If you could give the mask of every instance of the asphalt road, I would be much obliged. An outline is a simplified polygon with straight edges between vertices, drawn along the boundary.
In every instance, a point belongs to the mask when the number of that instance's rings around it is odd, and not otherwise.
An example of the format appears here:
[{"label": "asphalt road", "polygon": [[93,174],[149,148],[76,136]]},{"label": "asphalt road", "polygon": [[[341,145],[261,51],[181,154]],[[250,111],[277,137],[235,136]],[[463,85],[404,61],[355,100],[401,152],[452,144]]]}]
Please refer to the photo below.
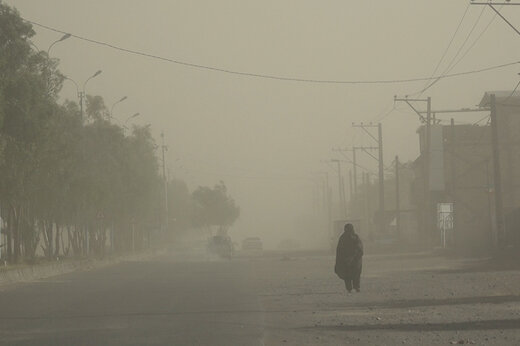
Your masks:
[{"label": "asphalt road", "polygon": [[323,253],[271,254],[260,256],[239,256],[230,261],[169,255],[147,260],[129,261],[89,271],[82,271],[24,284],[0,287],[0,345],[295,345],[439,345],[462,344],[493,345],[520,345],[520,265],[515,260],[510,267],[489,265],[481,261],[464,261],[423,254],[368,255],[364,258],[361,294],[347,295],[342,283],[333,273],[334,257]]},{"label": "asphalt road", "polygon": [[247,261],[196,261],[184,262],[165,257],[153,260],[129,262],[86,272],[78,272],[5,289],[0,294],[0,344],[5,345],[260,345],[263,331],[262,324],[263,313],[257,298],[257,290],[251,279],[251,264]]}]

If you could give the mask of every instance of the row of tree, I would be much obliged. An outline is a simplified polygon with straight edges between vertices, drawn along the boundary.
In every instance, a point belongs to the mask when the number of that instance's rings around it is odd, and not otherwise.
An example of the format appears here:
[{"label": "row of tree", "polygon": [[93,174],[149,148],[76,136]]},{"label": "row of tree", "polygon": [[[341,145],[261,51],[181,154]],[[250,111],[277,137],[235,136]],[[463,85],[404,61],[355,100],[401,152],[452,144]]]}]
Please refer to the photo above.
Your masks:
[{"label": "row of tree", "polygon": [[0,1],[0,210],[2,221],[1,249],[4,258],[12,262],[35,259],[41,248],[44,255],[50,258],[67,255],[103,255],[109,246],[115,251],[125,251],[150,245],[154,236],[164,239],[170,231],[184,231],[194,227],[229,226],[237,219],[239,211],[222,182],[213,188],[200,187],[191,194],[183,182],[174,180],[168,183],[170,229],[164,229],[164,198],[155,142],[148,126],[135,126],[127,136],[123,128],[110,122],[110,118],[101,96],[87,96],[85,115],[81,114],[78,104],[71,101],[59,103],[59,93],[65,78],[58,69],[58,59],[52,59],[44,52],[35,50],[30,40],[35,34],[31,25],[21,19],[18,12]]}]

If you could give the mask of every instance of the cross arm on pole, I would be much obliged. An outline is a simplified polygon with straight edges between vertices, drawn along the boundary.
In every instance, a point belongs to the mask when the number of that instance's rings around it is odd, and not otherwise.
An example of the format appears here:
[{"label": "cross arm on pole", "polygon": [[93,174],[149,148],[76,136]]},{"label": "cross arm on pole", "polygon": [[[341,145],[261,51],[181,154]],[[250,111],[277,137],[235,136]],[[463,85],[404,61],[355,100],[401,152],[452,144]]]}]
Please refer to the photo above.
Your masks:
[{"label": "cross arm on pole", "polygon": [[492,5],[509,6],[519,6],[520,4],[520,3],[514,2],[516,3],[506,2],[498,3],[480,2],[473,2],[472,0],[471,5]]},{"label": "cross arm on pole", "polygon": [[[452,113],[461,113],[480,112],[489,112],[491,108],[487,107],[481,107],[477,108],[466,108],[451,110],[432,110],[431,112],[435,114]],[[427,114],[427,111],[420,111],[417,113],[423,114]]]},{"label": "cross arm on pole", "polygon": [[[507,23],[516,33],[520,35],[520,31],[513,26],[512,23],[507,20],[491,3],[488,3],[489,7]],[[520,4],[516,4],[514,5],[518,5]]]},{"label": "cross arm on pole", "polygon": [[512,3],[509,1],[500,3],[482,2],[473,2],[472,0],[471,5],[479,5],[488,6],[505,22],[518,34],[520,35],[520,31],[515,27],[514,27],[512,23],[505,18],[500,12],[500,11],[495,8],[494,5],[507,6],[520,6],[520,3],[516,2],[517,3]]},{"label": "cross arm on pole", "polygon": [[407,98],[400,98],[394,97],[394,102],[400,101],[403,102],[407,103],[412,110],[417,114],[422,122],[426,122],[426,121],[425,117],[421,114],[423,112],[418,111],[413,105],[411,102],[428,102],[428,99],[412,99],[405,97]]}]

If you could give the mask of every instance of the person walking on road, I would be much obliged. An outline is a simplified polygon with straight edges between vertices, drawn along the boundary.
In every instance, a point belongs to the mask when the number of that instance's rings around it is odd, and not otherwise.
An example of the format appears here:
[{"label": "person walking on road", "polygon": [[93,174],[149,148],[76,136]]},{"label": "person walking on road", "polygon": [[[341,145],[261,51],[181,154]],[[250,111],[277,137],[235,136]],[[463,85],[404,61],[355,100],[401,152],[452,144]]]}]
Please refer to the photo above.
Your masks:
[{"label": "person walking on road", "polygon": [[344,226],[344,232],[339,239],[336,252],[336,257],[335,272],[345,283],[345,287],[350,294],[353,288],[358,292],[360,292],[360,279],[362,268],[363,245],[361,240],[355,232],[352,224],[349,223]]}]

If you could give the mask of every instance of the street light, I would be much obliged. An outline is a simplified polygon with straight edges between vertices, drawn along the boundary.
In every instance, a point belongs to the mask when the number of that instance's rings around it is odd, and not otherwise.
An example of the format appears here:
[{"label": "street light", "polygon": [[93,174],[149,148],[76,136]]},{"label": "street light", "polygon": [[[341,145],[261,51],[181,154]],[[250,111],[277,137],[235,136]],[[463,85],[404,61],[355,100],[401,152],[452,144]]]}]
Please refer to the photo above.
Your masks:
[{"label": "street light", "polygon": [[67,33],[66,33],[59,39],[52,43],[49,47],[47,51],[47,55],[49,55],[51,49],[55,44],[65,40],[71,37],[71,34]]},{"label": "street light", "polygon": [[123,129],[123,133],[127,132],[125,131],[130,129],[126,126],[126,125],[130,119],[134,118],[140,115],[140,113],[138,112],[128,117],[125,121],[122,126]]},{"label": "street light", "polygon": [[130,116],[125,120],[124,124],[126,125],[130,119],[134,118],[140,115],[140,113],[138,112]]},{"label": "street light", "polygon": [[87,82],[96,77],[102,73],[102,70],[98,70],[96,73],[91,76],[83,83],[83,87],[81,91],[79,88],[78,83],[77,83],[72,79],[66,76],[64,78],[73,82],[76,87],[77,91],[78,98],[80,99],[80,108],[81,116],[82,120],[84,116],[83,105],[83,100],[85,96],[85,89]]},{"label": "street light", "polygon": [[127,96],[122,97],[120,100],[119,100],[114,103],[111,107],[110,113],[110,117],[113,117],[113,110],[114,106],[122,102],[127,99]]}]

